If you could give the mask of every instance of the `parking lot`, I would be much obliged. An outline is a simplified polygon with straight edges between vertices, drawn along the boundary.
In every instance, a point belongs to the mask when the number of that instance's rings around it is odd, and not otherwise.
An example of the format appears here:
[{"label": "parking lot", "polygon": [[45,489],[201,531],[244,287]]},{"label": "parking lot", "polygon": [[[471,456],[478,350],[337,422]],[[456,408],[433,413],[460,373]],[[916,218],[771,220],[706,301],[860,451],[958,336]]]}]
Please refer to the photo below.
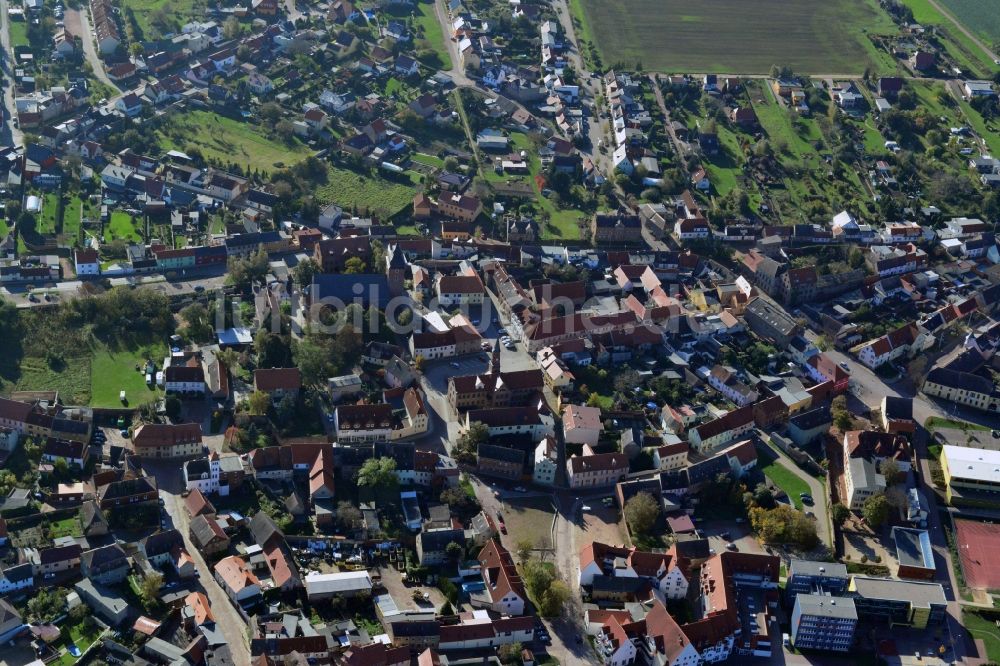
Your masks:
[{"label": "parking lot", "polygon": [[[696,526],[709,541],[710,547],[717,553],[727,549],[730,543],[734,544],[739,552],[762,554],[767,551],[752,534],[748,523],[735,524],[723,521],[715,522],[711,521],[698,522]],[[723,535],[729,536],[726,539]]]},{"label": "parking lot", "polygon": [[581,510],[581,520],[576,523],[576,534],[575,539],[577,544],[582,544],[593,541],[609,544],[619,544],[627,542],[627,531],[618,510],[614,505],[606,508],[599,500],[595,500],[591,503],[585,504]]},{"label": "parking lot", "polygon": [[[402,572],[389,565],[375,568],[381,577],[383,586],[393,599],[400,610],[426,610],[439,609],[444,605],[446,598],[436,587],[423,585],[407,585],[402,579]],[[414,598],[415,592],[421,595],[426,595],[430,598],[425,601],[422,597],[419,601]]]}]

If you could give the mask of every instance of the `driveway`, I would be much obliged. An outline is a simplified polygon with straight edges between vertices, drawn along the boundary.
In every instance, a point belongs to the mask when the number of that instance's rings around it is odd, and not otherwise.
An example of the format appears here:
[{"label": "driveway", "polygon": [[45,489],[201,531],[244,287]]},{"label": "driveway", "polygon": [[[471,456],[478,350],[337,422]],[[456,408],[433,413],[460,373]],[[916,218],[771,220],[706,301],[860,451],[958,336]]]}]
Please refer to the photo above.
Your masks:
[{"label": "driveway", "polygon": [[811,511],[816,517],[817,534],[820,540],[828,549],[833,550],[832,527],[829,510],[829,499],[826,484],[803,470],[790,458],[775,447],[764,444],[777,458],[777,463],[795,475],[807,484],[815,503],[812,507],[805,506],[804,511]]}]

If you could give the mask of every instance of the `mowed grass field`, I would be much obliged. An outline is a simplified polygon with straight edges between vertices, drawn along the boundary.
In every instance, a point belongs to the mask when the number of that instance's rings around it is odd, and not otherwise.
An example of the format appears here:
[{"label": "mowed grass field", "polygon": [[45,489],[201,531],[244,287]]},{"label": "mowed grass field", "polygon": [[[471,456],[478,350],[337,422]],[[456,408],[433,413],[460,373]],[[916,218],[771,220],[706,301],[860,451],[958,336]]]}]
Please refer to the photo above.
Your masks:
[{"label": "mowed grass field", "polygon": [[128,405],[132,407],[154,400],[161,396],[162,392],[154,386],[147,386],[144,374],[134,369],[136,365],[144,366],[147,359],[152,359],[159,369],[166,353],[166,345],[155,343],[138,349],[113,351],[105,348],[96,349],[91,361],[91,406],[111,408],[122,406],[119,399],[120,391],[125,390]]},{"label": "mowed grass field", "polygon": [[888,34],[897,32],[889,17],[870,0],[830,0],[826,2],[811,0],[712,0],[696,3],[679,0],[578,0],[582,5],[586,25],[581,34],[592,36],[606,64],[640,65],[649,71],[747,74],[767,73],[773,64],[788,65],[800,73],[829,74],[861,74],[869,65],[880,71],[895,69],[888,54],[877,52],[866,34]]},{"label": "mowed grass field", "polygon": [[268,130],[257,125],[237,120],[207,111],[196,110],[175,114],[168,125],[168,131],[158,131],[160,147],[165,150],[175,149],[184,150],[197,147],[205,158],[219,160],[225,163],[234,162],[244,168],[269,172],[282,165],[289,166],[307,157],[311,152],[309,148],[296,138],[287,144],[278,139],[267,136]]}]

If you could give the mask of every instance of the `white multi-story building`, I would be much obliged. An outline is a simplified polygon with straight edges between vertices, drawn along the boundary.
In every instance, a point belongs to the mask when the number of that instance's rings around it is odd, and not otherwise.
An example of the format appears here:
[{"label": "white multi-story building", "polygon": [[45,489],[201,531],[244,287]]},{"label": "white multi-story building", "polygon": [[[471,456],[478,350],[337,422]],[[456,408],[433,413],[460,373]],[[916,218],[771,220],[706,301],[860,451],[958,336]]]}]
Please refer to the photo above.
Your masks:
[{"label": "white multi-story building", "polygon": [[554,437],[546,437],[539,442],[535,449],[534,455],[533,482],[540,485],[553,486],[555,483],[556,474],[558,469],[558,443]]},{"label": "white multi-story building", "polygon": [[616,483],[629,472],[629,462],[627,456],[623,453],[605,453],[597,454],[588,446],[584,444],[583,455],[579,456],[573,456],[566,462],[567,472],[567,481],[570,488],[594,488],[608,486]]}]

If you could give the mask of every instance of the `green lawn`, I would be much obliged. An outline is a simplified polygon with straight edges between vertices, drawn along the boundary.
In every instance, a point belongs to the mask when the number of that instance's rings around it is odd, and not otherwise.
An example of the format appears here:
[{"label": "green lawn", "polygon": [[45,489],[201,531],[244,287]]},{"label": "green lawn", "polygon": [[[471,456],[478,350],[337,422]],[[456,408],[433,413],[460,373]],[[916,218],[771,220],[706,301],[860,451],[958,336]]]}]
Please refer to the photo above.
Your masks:
[{"label": "green lawn", "polygon": [[82,526],[77,516],[73,516],[50,524],[50,528],[51,538],[55,539],[64,536],[82,536]]},{"label": "green lawn", "polygon": [[[452,65],[441,25],[436,16],[433,0],[418,0],[413,7],[413,24],[417,33],[415,46],[419,49],[430,49],[431,55],[421,58],[422,64],[435,69],[449,69]],[[421,40],[425,40],[427,44],[423,44]],[[397,12],[390,13],[399,15]]]},{"label": "green lawn", "polygon": [[96,351],[93,357],[91,368],[91,407],[120,407],[119,392],[125,389],[128,406],[135,407],[159,397],[162,393],[158,389],[147,386],[144,375],[135,369],[136,364],[143,366],[147,358],[151,358],[159,369],[166,353],[166,345],[155,343],[135,350],[121,351],[111,351],[105,348]]},{"label": "green lawn", "polygon": [[50,192],[45,194],[43,198],[42,209],[37,222],[36,230],[39,234],[44,235],[55,234],[58,226],[58,208],[59,206],[57,193]]},{"label": "green lawn", "polygon": [[1000,630],[993,621],[987,619],[977,613],[963,609],[962,616],[962,624],[974,637],[983,641],[990,661],[996,663],[1000,663]]},{"label": "green lawn", "polygon": [[753,106],[762,129],[772,141],[782,144],[788,154],[801,158],[815,154],[814,142],[822,139],[822,134],[814,121],[799,117],[794,120],[788,109],[779,105],[775,100],[772,91],[764,84],[758,82],[754,84],[748,84],[748,89],[752,90]]},{"label": "green lawn", "polygon": [[0,216],[0,237],[5,237],[9,232],[10,228],[7,222],[5,217]]},{"label": "green lawn", "polygon": [[422,153],[414,153],[411,157],[413,161],[422,164],[436,168],[443,168],[445,161],[435,156]]},{"label": "green lawn", "polygon": [[389,96],[396,95],[400,97],[406,97],[408,94],[410,89],[401,81],[395,77],[391,77],[386,83],[384,90],[384,95]]},{"label": "green lawn", "polygon": [[[976,111],[972,107],[968,102],[962,99],[959,103],[962,110],[968,123],[977,134],[985,141],[989,148],[991,154],[996,155],[1000,154],[1000,133],[995,129],[992,131],[987,128],[987,123],[982,116]],[[995,121],[990,124],[996,128]]]},{"label": "green lawn", "polygon": [[119,239],[135,242],[141,242],[142,240],[137,222],[128,214],[123,211],[116,210],[111,213],[109,222],[105,229],[105,234],[107,242]]},{"label": "green lawn", "polygon": [[16,48],[20,46],[30,46],[30,44],[27,33],[27,25],[24,20],[16,21],[10,20],[9,23],[11,47]]},{"label": "green lawn", "polygon": [[[754,82],[747,85],[761,127],[772,144],[775,155],[788,175],[784,180],[784,189],[772,189],[771,194],[786,224],[794,223],[810,205],[821,204],[833,213],[846,207],[864,212],[868,210],[870,198],[856,171],[848,167],[845,178],[829,178],[829,167],[822,156],[828,143],[815,117],[795,116],[777,102],[770,88],[762,82]],[[872,149],[885,150],[877,131],[872,127],[865,129],[865,143]]]},{"label": "green lawn", "polygon": [[801,510],[804,506],[799,498],[800,493],[810,493],[809,485],[779,460],[773,460],[764,465],[760,465],[761,458],[758,463],[758,467],[774,484],[786,492],[790,500],[797,509]]},{"label": "green lawn", "polygon": [[977,431],[990,431],[989,427],[978,424],[957,420],[949,419],[941,417],[930,417],[925,420],[924,426],[927,430],[932,432],[939,428],[946,428]]},{"label": "green lawn", "polygon": [[81,222],[84,203],[77,195],[73,195],[68,198],[64,208],[62,222],[62,233],[76,240],[79,238],[79,233],[81,226]]},{"label": "green lawn", "polygon": [[209,234],[225,234],[225,223],[223,219],[219,216],[213,216],[209,223]]},{"label": "green lawn", "polygon": [[[51,646],[57,651],[65,649],[72,644],[77,646],[83,652],[99,639],[101,632],[97,625],[91,630],[86,629],[82,621],[74,624],[63,624],[59,641]],[[65,651],[57,660],[50,662],[49,666],[68,666],[77,663],[78,659]]]},{"label": "green lawn", "polygon": [[[141,39],[150,40],[155,40],[168,33],[178,32],[180,27],[190,19],[202,16],[196,9],[196,5],[201,4],[195,0],[121,0],[123,8],[131,9],[141,33]],[[123,22],[128,24],[128,19],[123,16]]]},{"label": "green lawn", "polygon": [[692,3],[681,0],[579,0],[586,26],[582,33],[588,38],[592,35],[605,63],[622,63],[627,70],[638,63],[645,70],[679,72],[765,73],[776,63],[791,65],[796,71],[823,74],[861,74],[868,66],[880,71],[894,70],[895,66],[888,55],[876,52],[868,38],[868,34],[895,34],[899,31],[874,0],[835,0],[819,3],[808,0],[758,0],[754,2],[724,0],[708,3]]},{"label": "green lawn", "polygon": [[176,149],[184,151],[197,148],[206,159],[219,161],[224,164],[235,163],[244,168],[265,172],[300,161],[311,154],[311,150],[295,137],[288,143],[269,137],[270,131],[257,125],[222,116],[209,111],[193,110],[174,115],[166,126],[157,132],[160,147],[165,150]]},{"label": "green lawn", "polygon": [[736,134],[727,128],[721,126],[717,127],[717,134],[720,144],[720,150],[715,156],[706,156],[703,166],[709,174],[714,192],[723,197],[738,186],[738,178],[742,173],[742,167],[744,160],[739,138]]},{"label": "green lawn", "polygon": [[535,194],[534,202],[539,209],[548,213],[549,221],[541,226],[541,239],[546,240],[579,240],[580,236],[578,222],[585,214],[577,210],[557,207],[553,201],[542,195],[535,178],[542,171],[541,162],[534,145],[528,136],[519,132],[512,132],[510,136],[512,147],[518,151],[525,151],[528,155],[528,160],[529,175],[520,177],[499,176],[489,167],[484,169],[486,180],[520,180],[530,184]]}]

